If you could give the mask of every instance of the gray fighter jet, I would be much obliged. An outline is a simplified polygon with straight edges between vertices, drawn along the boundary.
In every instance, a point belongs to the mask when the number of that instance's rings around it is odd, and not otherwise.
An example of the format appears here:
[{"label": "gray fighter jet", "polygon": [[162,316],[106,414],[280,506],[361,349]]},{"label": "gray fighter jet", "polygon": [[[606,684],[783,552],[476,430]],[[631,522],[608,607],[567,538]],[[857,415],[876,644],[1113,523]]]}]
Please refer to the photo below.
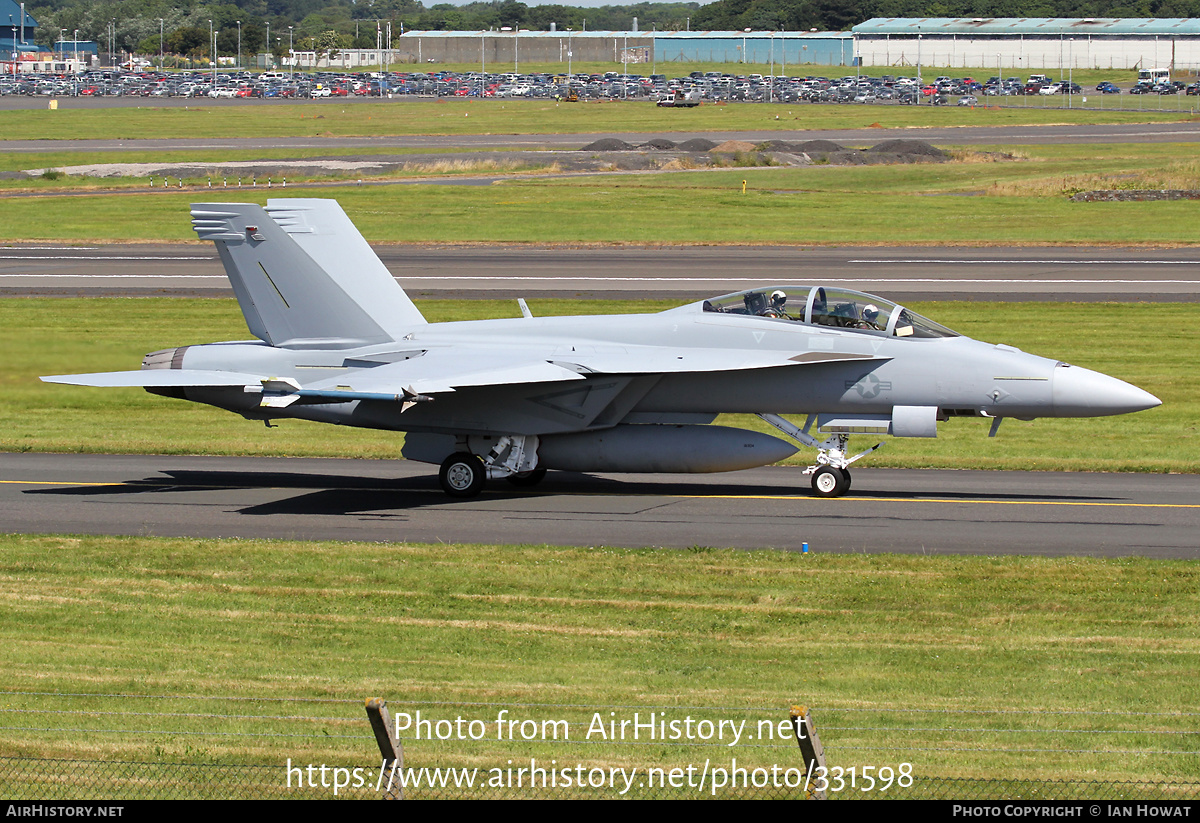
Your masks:
[{"label": "gray fighter jet", "polygon": [[[774,463],[796,453],[797,447],[778,437],[711,424],[721,413],[754,413],[818,456],[807,469],[815,494],[834,498],[849,490],[851,464],[877,447],[851,456],[847,446],[851,432],[934,438],[938,422],[953,416],[990,417],[993,437],[1004,418],[1083,417],[1129,413],[1158,406],[1161,401],[1139,388],[1097,372],[968,338],[881,297],[819,285],[772,286],[716,297],[655,314],[533,318],[521,302],[523,318],[428,324],[334,200],[287,199],[258,204],[194,204],[191,214],[197,235],[215,242],[251,333],[258,340],[186,346],[147,354],[139,371],[43,377],[49,382],[102,387],[142,387],[155,394],[205,403],[257,420],[292,418],[405,432],[404,456],[440,466],[440,484],[450,496],[473,497],[493,477],[526,486],[542,481],[547,469],[607,472],[722,472]],[[800,427],[783,414],[807,416]]]}]

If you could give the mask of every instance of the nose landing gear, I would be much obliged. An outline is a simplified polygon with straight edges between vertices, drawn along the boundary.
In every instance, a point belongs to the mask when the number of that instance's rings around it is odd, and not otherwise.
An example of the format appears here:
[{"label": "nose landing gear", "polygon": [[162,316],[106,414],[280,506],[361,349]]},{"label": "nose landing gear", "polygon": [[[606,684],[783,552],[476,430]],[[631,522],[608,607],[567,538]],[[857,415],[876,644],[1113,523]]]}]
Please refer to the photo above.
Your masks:
[{"label": "nose landing gear", "polygon": [[852,457],[847,457],[848,435],[844,433],[835,433],[822,442],[808,433],[817,415],[809,415],[803,430],[778,415],[760,413],[757,416],[803,445],[818,449],[817,462],[804,470],[804,474],[810,474],[813,492],[818,497],[831,498],[843,496],[849,489],[851,484],[849,465],[881,447],[882,442]]}]

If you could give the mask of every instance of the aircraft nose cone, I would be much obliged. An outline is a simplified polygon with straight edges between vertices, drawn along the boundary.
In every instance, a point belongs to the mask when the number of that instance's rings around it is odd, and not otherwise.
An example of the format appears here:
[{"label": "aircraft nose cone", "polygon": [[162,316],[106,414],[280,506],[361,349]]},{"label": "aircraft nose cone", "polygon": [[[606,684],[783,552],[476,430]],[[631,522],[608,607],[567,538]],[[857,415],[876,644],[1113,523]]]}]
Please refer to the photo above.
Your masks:
[{"label": "aircraft nose cone", "polygon": [[1161,401],[1155,396],[1124,381],[1084,368],[1061,365],[1054,369],[1052,389],[1053,404],[1056,416],[1083,417],[1124,414],[1149,409],[1161,405]]}]

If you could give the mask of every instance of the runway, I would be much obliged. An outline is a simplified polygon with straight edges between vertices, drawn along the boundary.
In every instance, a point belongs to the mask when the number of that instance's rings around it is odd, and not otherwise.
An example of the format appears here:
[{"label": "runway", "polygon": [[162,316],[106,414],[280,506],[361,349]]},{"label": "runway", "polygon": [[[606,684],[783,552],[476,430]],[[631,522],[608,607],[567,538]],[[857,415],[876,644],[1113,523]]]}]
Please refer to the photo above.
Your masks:
[{"label": "runway", "polygon": [[466,501],[447,498],[437,486],[435,467],[401,461],[221,457],[0,454],[0,523],[10,532],[341,540],[385,542],[506,543],[628,547],[777,549],[840,552],[1194,558],[1200,555],[1200,475],[1176,475],[855,469],[851,495],[835,500],[813,499],[799,467],[774,467],[717,475],[584,475],[554,472],[535,490],[518,490],[494,480],[480,497]]},{"label": "runway", "polygon": [[[765,141],[775,139],[787,141],[829,140],[853,147],[869,146],[890,139],[918,139],[940,145],[992,145],[999,146],[1074,143],[1101,144],[1126,143],[1190,143],[1200,140],[1200,125],[1185,122],[1106,124],[1050,124],[1046,125],[816,129],[783,129],[728,131],[676,131],[531,134],[336,136],[284,136],[264,138],[222,137],[130,138],[88,138],[53,140],[5,140],[5,152],[81,151],[85,152],[253,150],[264,149],[423,149],[453,146],[470,149],[577,149],[603,138],[617,138],[636,145],[663,136],[678,143],[699,137],[719,143],[729,140]],[[150,102],[143,98],[107,98],[92,100],[77,99],[60,102],[60,108],[198,107],[187,99]],[[10,96],[0,98],[0,111],[21,108],[45,109],[45,99]],[[231,106],[277,105],[276,101],[204,101],[200,108]],[[311,105],[345,105],[314,101]],[[1188,113],[1177,112],[1182,120]]]},{"label": "runway", "polygon": [[[578,297],[582,298],[695,300],[769,283],[821,283],[875,293],[897,300],[1194,301],[1200,299],[1200,254],[1194,249],[1024,248],[748,247],[744,246],[562,247],[459,245],[433,246],[380,245],[374,248],[401,285],[415,297],[454,298]],[[0,296],[56,295],[61,296],[233,296],[212,244],[173,244],[78,246],[47,244],[0,247]]]}]

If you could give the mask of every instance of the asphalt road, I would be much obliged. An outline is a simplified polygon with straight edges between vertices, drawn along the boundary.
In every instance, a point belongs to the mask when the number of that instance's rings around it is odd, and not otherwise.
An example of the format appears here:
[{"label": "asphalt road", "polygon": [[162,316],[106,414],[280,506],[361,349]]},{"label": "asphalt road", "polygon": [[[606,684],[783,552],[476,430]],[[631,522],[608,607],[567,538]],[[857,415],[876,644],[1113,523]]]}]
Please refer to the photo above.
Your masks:
[{"label": "asphalt road", "polygon": [[[376,246],[376,250],[403,287],[415,296],[437,298],[591,297],[621,299],[664,298],[684,302],[769,283],[825,283],[878,294],[901,301],[961,299],[969,300],[1200,301],[1200,252],[1194,249],[976,248],[650,247]],[[229,296],[233,294],[212,244],[82,246],[45,245],[0,247],[0,295],[128,295]]]},{"label": "asphalt road", "polygon": [[555,545],[770,548],[800,551],[807,542],[811,551],[1122,556],[1193,558],[1200,556],[1200,476],[856,469],[851,495],[833,501],[813,498],[798,467],[772,467],[720,475],[584,475],[553,472],[537,490],[517,490],[494,480],[479,498],[464,501],[447,498],[436,485],[436,468],[412,462],[316,459],[0,454],[0,523],[10,532],[470,543],[546,543]]}]

